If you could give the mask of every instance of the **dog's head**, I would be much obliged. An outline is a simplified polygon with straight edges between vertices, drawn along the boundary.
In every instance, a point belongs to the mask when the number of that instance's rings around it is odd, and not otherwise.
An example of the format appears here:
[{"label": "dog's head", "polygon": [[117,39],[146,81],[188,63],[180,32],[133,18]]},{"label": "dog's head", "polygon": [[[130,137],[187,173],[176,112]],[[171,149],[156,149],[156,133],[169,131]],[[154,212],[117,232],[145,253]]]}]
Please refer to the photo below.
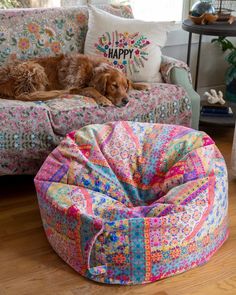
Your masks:
[{"label": "dog's head", "polygon": [[113,104],[120,107],[126,105],[128,102],[128,95],[129,85],[130,85],[129,81],[126,77],[122,72],[118,70],[113,68],[107,64],[106,63],[102,63],[97,67],[95,68],[93,78],[91,81],[90,86],[94,87],[97,90],[103,95],[109,99]]}]

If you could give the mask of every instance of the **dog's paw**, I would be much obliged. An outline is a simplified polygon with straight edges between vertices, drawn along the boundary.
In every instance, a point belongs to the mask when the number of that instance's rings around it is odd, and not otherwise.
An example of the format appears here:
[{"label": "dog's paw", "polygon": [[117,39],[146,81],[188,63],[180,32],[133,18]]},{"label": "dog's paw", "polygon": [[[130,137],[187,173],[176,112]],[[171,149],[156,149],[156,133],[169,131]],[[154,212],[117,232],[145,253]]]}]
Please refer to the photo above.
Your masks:
[{"label": "dog's paw", "polygon": [[80,93],[79,89],[74,87],[75,88],[70,88],[68,91],[69,94],[80,94]]},{"label": "dog's paw", "polygon": [[150,84],[146,83],[132,83],[132,88],[136,90],[142,91],[143,90],[150,90],[151,87]]},{"label": "dog's paw", "polygon": [[113,104],[112,103],[102,102],[104,103],[99,103],[100,106],[104,107],[113,106]]},{"label": "dog's paw", "polygon": [[98,104],[99,105],[104,107],[113,106],[112,102],[109,100],[104,96],[100,96],[98,100],[97,98],[96,101]]},{"label": "dog's paw", "polygon": [[150,84],[146,83],[142,83],[144,84],[140,84],[140,90],[150,90],[151,88]]}]

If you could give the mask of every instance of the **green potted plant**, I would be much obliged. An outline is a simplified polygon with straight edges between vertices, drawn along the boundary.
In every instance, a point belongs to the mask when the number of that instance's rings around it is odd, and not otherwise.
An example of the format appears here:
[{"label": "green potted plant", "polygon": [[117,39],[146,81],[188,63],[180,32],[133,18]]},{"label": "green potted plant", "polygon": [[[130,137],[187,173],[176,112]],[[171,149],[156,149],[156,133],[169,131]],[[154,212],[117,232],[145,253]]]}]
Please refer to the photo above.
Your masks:
[{"label": "green potted plant", "polygon": [[236,47],[225,37],[219,37],[211,40],[213,41],[210,42],[219,44],[223,52],[229,51],[229,53],[225,58],[225,59],[229,64],[229,66],[226,72],[225,77],[226,87],[226,91],[225,95],[226,99],[231,101],[236,102]]}]

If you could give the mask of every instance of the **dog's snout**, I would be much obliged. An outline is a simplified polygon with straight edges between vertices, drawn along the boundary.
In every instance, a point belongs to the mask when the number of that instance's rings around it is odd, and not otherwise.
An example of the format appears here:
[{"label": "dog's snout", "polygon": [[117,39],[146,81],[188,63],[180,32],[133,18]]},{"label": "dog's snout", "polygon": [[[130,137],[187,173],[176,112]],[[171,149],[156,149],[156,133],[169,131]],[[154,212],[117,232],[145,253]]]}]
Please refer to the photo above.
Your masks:
[{"label": "dog's snout", "polygon": [[125,106],[128,102],[128,98],[123,98],[122,101],[122,102]]}]

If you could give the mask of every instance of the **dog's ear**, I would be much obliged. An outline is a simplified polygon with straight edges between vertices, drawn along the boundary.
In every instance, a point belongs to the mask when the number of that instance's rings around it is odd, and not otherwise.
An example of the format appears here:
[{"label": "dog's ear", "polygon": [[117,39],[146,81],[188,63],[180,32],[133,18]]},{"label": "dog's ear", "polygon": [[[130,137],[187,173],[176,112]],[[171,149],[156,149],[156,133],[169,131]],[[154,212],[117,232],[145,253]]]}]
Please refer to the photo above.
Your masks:
[{"label": "dog's ear", "polygon": [[98,78],[98,82],[95,87],[95,89],[96,89],[103,95],[105,95],[106,91],[107,82],[109,75],[109,73],[103,73],[101,74],[100,74]]},{"label": "dog's ear", "polygon": [[97,73],[91,81],[90,84],[90,86],[94,87],[95,89],[103,95],[107,94],[106,93],[106,90],[107,82],[109,75],[109,73],[99,72],[97,72]]},{"label": "dog's ear", "polygon": [[93,71],[93,76],[89,84],[89,86],[93,87],[103,95],[105,95],[106,91],[106,87],[108,76],[109,78],[109,73],[106,71],[108,71],[110,67],[107,63],[101,62],[103,63],[99,63],[98,66],[95,67]]},{"label": "dog's ear", "polygon": [[131,81],[128,79],[127,80],[127,86],[128,84],[127,91],[128,91],[132,89]]}]

